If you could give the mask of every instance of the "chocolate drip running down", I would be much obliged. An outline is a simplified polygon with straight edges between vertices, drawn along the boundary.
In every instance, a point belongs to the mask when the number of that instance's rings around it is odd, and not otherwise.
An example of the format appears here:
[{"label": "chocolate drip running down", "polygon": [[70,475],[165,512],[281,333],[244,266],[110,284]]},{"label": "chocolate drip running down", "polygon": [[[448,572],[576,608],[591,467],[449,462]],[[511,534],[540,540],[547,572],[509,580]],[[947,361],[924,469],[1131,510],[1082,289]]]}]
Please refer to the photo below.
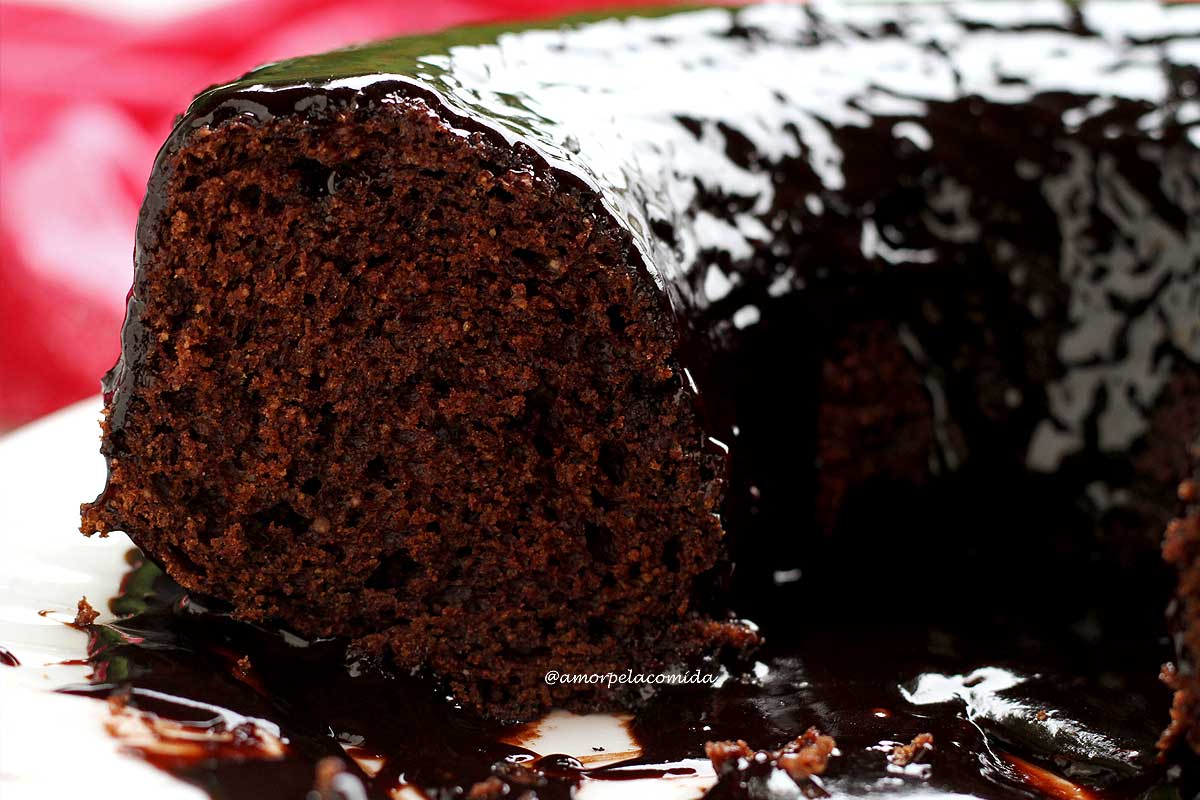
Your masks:
[{"label": "chocolate drip running down", "polygon": [[1101,612],[1106,625],[1157,633],[1171,583],[1157,549],[1188,461],[1176,426],[1200,400],[1200,190],[1198,9],[1117,3],[841,8],[751,6],[399,40],[273,64],[197,97],[159,156],[139,226],[137,269],[119,362],[107,380],[109,487],[85,513],[85,531],[122,529],[188,589],[228,599],[242,619],[278,619],[307,636],[341,635],[405,668],[431,667],[465,703],[505,716],[525,716],[554,702],[595,708],[616,698],[549,692],[537,679],[549,668],[663,665],[754,636],[707,617],[728,531],[732,534],[733,608],[759,618],[781,601],[773,583],[790,583],[797,627],[812,618],[865,612],[939,619],[999,606],[1010,621]]}]

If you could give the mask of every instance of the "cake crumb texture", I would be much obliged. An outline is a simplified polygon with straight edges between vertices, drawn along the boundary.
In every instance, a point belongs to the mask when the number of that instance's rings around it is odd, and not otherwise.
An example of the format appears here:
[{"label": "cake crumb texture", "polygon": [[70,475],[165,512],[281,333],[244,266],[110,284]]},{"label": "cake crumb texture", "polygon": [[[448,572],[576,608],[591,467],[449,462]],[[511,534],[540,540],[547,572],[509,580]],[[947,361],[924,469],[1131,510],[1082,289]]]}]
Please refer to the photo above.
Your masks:
[{"label": "cake crumb texture", "polygon": [[717,514],[725,465],[707,446],[673,355],[675,334],[627,239],[586,193],[559,184],[518,150],[454,131],[419,99],[370,110],[342,110],[319,119],[281,118],[257,125],[236,119],[197,130],[168,158],[160,223],[144,246],[133,295],[144,305],[139,336],[145,352],[119,427],[106,423],[109,489],[83,512],[84,532],[126,531],[185,588],[227,600],[242,620],[280,620],[304,636],[349,636],[360,651],[403,669],[427,669],[444,678],[460,702],[502,718],[520,717],[557,703],[582,708],[621,701],[604,686],[548,686],[544,672],[654,671],[722,642],[746,641],[746,631],[696,615],[696,582],[722,558],[722,532]]}]

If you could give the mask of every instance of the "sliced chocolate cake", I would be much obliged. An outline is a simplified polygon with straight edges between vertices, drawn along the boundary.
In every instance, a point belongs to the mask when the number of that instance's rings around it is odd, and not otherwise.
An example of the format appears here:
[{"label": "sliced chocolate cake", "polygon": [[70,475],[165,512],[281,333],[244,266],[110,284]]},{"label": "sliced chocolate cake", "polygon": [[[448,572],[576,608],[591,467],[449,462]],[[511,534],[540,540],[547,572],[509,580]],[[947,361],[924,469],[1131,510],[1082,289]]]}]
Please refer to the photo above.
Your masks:
[{"label": "sliced chocolate cake", "polygon": [[[404,668],[432,670],[467,704],[499,716],[525,716],[554,703],[583,707],[629,701],[601,689],[544,685],[543,673],[661,668],[756,638],[749,628],[721,620],[731,559],[734,609],[754,610],[756,584],[802,575],[811,614],[940,584],[960,598],[997,592],[1017,611],[1105,598],[1142,626],[1159,626],[1170,585],[1158,543],[1178,504],[1200,402],[1200,119],[1197,10],[1125,3],[1077,8],[1065,5],[709,9],[397,40],[274,64],[198,96],[158,156],[141,219],[121,360],[106,381],[108,488],[84,513],[84,532],[126,531],[185,588],[228,601],[239,618],[280,622],[307,636],[342,636]],[[1171,551],[1187,577],[1195,550],[1180,542]],[[1115,574],[1129,579],[1119,599],[1097,589]]]}]

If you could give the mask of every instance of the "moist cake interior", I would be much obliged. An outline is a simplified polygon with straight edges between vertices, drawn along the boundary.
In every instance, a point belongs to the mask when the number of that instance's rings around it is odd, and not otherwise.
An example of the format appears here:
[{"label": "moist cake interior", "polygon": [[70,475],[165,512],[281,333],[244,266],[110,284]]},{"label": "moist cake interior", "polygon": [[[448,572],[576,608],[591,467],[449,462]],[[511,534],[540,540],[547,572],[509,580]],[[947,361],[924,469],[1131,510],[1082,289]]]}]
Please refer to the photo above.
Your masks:
[{"label": "moist cake interior", "polygon": [[[140,285],[147,367],[158,377],[141,389],[110,452],[121,454],[107,507],[87,524],[146,532],[139,540],[184,587],[231,601],[248,620],[288,619],[305,636],[351,635],[367,652],[386,653],[403,669],[428,668],[447,676],[461,700],[502,715],[549,703],[551,690],[541,679],[549,659],[601,672],[660,664],[664,646],[681,658],[724,636],[753,638],[750,632],[690,618],[693,582],[715,566],[721,551],[722,452],[698,447],[704,436],[672,367],[673,332],[633,268],[629,244],[581,192],[538,178],[517,152],[455,135],[419,99],[313,123],[284,118],[257,127],[232,120],[180,150],[169,169],[163,235],[152,247],[161,279]],[[612,701],[600,688],[592,702]]]}]

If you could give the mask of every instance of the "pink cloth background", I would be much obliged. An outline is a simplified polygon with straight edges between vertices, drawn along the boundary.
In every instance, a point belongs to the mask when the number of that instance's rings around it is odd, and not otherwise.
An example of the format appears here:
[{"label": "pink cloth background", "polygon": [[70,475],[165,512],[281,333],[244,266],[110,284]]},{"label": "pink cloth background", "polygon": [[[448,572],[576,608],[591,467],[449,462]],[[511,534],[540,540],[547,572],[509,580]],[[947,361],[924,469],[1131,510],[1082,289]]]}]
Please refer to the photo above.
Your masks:
[{"label": "pink cloth background", "polygon": [[140,24],[74,12],[13,4],[0,5],[0,430],[8,429],[99,391],[99,378],[115,361],[125,295],[129,287],[135,221],[152,161],[172,122],[194,94],[212,84],[228,81],[260,63],[389,35],[429,31],[460,23],[529,18],[622,4],[613,0],[234,0],[221,8],[166,23]]}]

